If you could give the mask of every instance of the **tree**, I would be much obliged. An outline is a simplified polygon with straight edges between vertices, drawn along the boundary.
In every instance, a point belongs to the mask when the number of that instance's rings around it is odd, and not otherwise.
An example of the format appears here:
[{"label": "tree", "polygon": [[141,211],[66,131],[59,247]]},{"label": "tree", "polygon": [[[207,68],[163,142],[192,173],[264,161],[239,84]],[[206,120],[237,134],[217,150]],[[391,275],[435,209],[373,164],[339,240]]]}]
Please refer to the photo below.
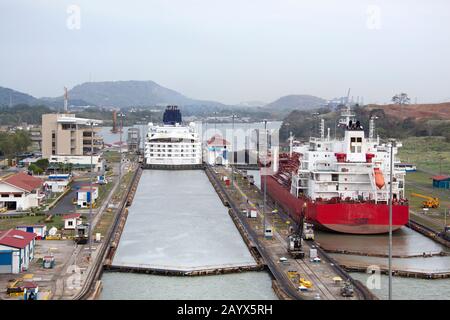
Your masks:
[{"label": "tree", "polygon": [[39,167],[44,171],[46,171],[49,165],[49,163],[48,159],[42,158],[44,159],[40,159],[35,162],[35,165]]},{"label": "tree", "polygon": [[31,140],[27,132],[22,130],[20,130],[13,133],[9,132],[0,132],[0,155],[3,155],[5,158],[10,159],[14,158],[17,155],[26,151],[31,144]]},{"label": "tree", "polygon": [[403,105],[408,104],[410,103],[410,99],[406,93],[399,93],[401,94],[397,94],[392,98],[392,102],[395,104]]},{"label": "tree", "polygon": [[28,170],[33,172],[33,174],[42,174],[43,172],[42,168],[39,167],[33,163],[29,165]]}]

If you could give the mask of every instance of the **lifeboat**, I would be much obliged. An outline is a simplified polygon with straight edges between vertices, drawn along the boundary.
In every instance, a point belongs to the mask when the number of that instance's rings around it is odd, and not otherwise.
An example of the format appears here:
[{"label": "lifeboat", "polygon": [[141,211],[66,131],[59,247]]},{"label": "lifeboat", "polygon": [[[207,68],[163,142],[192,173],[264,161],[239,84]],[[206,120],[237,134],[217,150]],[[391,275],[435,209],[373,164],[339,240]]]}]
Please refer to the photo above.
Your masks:
[{"label": "lifeboat", "polygon": [[384,176],[383,175],[382,171],[378,168],[374,168],[375,183],[378,188],[381,189],[385,186]]}]

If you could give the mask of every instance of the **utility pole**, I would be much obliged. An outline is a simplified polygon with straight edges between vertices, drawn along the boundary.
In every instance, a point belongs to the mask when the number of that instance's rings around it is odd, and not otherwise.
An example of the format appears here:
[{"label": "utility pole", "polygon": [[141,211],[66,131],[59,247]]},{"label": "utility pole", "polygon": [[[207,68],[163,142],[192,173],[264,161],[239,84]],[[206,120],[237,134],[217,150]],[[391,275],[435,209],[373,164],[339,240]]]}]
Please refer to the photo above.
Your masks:
[{"label": "utility pole", "polygon": [[389,295],[388,293],[389,300],[392,300],[392,213],[393,191],[393,169],[394,163],[393,154],[393,150],[396,145],[396,141],[392,139],[391,138],[390,149],[390,175],[389,198],[389,248],[388,252],[389,258],[388,257],[389,285]]}]

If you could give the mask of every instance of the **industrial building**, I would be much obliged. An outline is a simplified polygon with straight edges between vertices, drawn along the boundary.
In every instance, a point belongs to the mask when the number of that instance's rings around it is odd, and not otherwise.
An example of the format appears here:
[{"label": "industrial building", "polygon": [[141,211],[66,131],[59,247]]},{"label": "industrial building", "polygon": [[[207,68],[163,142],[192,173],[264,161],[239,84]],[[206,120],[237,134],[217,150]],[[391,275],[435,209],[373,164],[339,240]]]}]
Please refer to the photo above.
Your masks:
[{"label": "industrial building", "polygon": [[36,225],[22,225],[16,226],[16,228],[14,229],[19,230],[25,232],[33,233],[36,235],[36,239],[38,240],[45,239],[45,238],[47,235],[47,226],[43,224],[40,224]]},{"label": "industrial building", "polygon": [[9,210],[17,210],[22,211],[30,209],[30,208],[39,206],[45,195],[42,191],[43,182],[41,179],[34,177],[22,172],[20,172],[0,179],[0,208],[6,207]]},{"label": "industrial building", "polygon": [[68,186],[72,179],[72,176],[69,174],[52,174],[48,176],[48,178],[44,183],[44,185],[45,189],[53,193],[59,193],[63,192],[67,190]]},{"label": "industrial building", "polygon": [[206,153],[205,157],[208,164],[213,165],[228,165],[228,150],[231,144],[220,135],[217,134],[207,141],[207,146],[205,151]]},{"label": "industrial building", "polygon": [[28,270],[29,265],[34,257],[35,241],[36,237],[34,233],[19,231],[21,230],[10,229],[6,231],[0,231],[0,273],[11,273],[16,274]]},{"label": "industrial building", "polygon": [[438,175],[432,177],[433,183],[433,187],[435,188],[446,189],[450,189],[450,176]]},{"label": "industrial building", "polygon": [[91,201],[95,204],[96,200],[98,197],[98,188],[96,187],[92,187],[92,197],[91,194],[91,187],[88,186],[82,187],[77,191],[77,205],[82,208],[88,208]]},{"label": "industrial building", "polygon": [[103,138],[97,134],[101,128],[97,127],[103,122],[100,120],[77,118],[74,114],[65,113],[61,114],[46,114],[42,115],[42,157],[49,159],[50,167],[59,164],[71,164],[73,169],[81,169],[90,167],[91,159],[91,151],[93,151],[93,165],[96,171],[100,171],[104,169],[104,162],[100,155],[101,148],[103,147]]},{"label": "industrial building", "polygon": [[29,133],[31,141],[31,147],[33,151],[41,151],[42,147],[42,142],[41,127],[39,126],[37,127],[32,127],[29,129]]},{"label": "industrial building", "polygon": [[139,128],[135,128],[131,127],[133,128],[128,128],[127,137],[128,151],[131,152],[137,152],[139,151],[140,141],[140,133]]}]

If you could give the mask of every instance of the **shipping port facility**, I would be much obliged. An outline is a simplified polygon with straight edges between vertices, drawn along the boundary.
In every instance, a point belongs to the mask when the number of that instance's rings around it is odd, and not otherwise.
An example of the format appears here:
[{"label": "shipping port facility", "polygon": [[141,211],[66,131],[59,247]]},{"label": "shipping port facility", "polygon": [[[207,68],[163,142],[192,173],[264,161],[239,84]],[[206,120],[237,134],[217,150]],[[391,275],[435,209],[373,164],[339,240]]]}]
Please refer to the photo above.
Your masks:
[{"label": "shipping port facility", "polygon": [[[104,7],[82,0],[80,5],[54,4],[54,10],[31,12],[21,3],[9,3],[10,15],[0,8],[0,23],[15,23],[10,19],[24,14],[32,22],[1,34],[12,50],[20,50],[20,69],[5,50],[0,82],[27,88],[40,97],[0,86],[0,301],[55,300],[91,300],[100,305],[109,300],[168,300],[187,301],[178,315],[208,316],[218,310],[188,308],[189,303],[211,303],[204,300],[240,302],[239,307],[258,300],[264,308],[284,303],[300,308],[305,301],[319,301],[408,300],[450,300],[450,104],[447,89],[450,55],[422,53],[424,46],[440,53],[450,50],[441,39],[449,39],[449,4],[413,2],[410,16],[402,20],[404,11],[383,0],[377,5],[360,3],[350,5],[300,1],[243,4],[219,2],[178,3],[182,10],[174,11],[176,5],[142,1],[135,7],[98,0]],[[61,32],[58,27],[57,9],[69,14]],[[168,87],[151,80],[95,80],[126,77],[149,79],[149,73]],[[33,41],[26,41],[18,47],[16,37],[33,32]],[[48,39],[58,39],[62,53],[55,49]],[[31,44],[42,40],[43,55]],[[389,56],[377,48],[392,48]],[[41,38],[42,21],[48,36]],[[29,28],[39,16],[35,31]],[[386,80],[393,69],[401,71]],[[183,87],[183,93],[168,88]],[[32,76],[18,71],[33,70]],[[203,99],[192,98],[203,91]],[[248,100],[247,95],[263,100]],[[45,75],[44,81],[33,74]],[[60,82],[73,84],[70,89]]]},{"label": "shipping port facility", "polygon": [[[339,128],[343,138],[331,138],[323,120],[318,119],[318,136],[302,142],[290,135],[282,147],[267,145],[267,151],[249,150],[254,146],[260,149],[267,141],[276,141],[268,133],[281,126],[280,122],[264,122],[243,125],[233,123],[210,126],[184,122],[179,107],[171,105],[164,109],[161,124],[150,123],[129,131],[136,135],[143,131],[142,142],[130,150],[123,143],[113,144],[109,126],[95,132],[105,132],[107,146],[102,157],[111,168],[94,176],[81,171],[76,174],[52,174],[44,184],[25,173],[1,180],[10,188],[38,188],[44,186],[61,192],[60,200],[47,212],[44,223],[19,225],[1,233],[2,248],[11,250],[11,258],[2,252],[2,278],[7,289],[3,299],[154,299],[369,300],[388,299],[389,280],[394,288],[394,300],[407,292],[413,300],[423,296],[441,299],[449,284],[450,264],[446,229],[437,232],[411,217],[405,168],[399,165],[398,153],[402,145],[400,141],[382,142],[376,132],[375,119],[370,119],[367,131],[356,118],[349,101],[340,112]],[[434,209],[436,198],[421,198],[422,209]],[[242,150],[234,150],[231,141],[240,140]],[[245,154],[256,153],[256,158],[244,157],[237,162],[241,151]],[[243,139],[227,139],[236,132],[247,136]],[[45,222],[54,223],[55,217],[62,222],[60,229]],[[126,128],[119,127],[114,135],[121,135]],[[117,152],[119,159],[111,158],[112,152]],[[433,183],[443,181],[434,176]],[[9,210],[6,215],[18,215]]]}]

